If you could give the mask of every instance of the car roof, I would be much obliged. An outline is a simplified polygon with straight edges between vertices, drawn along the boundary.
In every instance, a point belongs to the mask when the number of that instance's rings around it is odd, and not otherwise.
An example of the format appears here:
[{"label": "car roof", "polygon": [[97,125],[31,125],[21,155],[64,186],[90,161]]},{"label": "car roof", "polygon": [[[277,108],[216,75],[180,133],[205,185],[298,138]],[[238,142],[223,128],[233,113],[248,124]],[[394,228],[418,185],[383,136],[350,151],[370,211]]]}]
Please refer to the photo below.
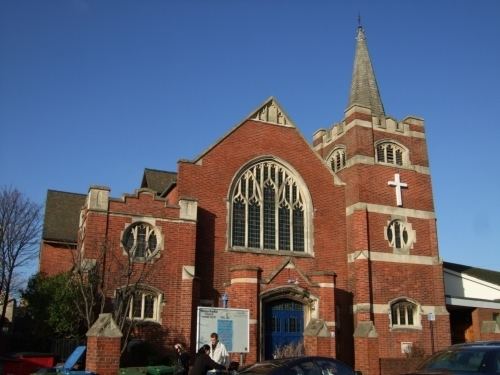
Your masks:
[{"label": "car roof", "polygon": [[253,369],[257,367],[263,367],[267,366],[272,367],[280,367],[292,364],[306,361],[319,360],[324,360],[338,362],[343,363],[337,359],[329,357],[319,356],[301,356],[299,357],[291,357],[275,359],[271,359],[258,362],[250,365],[243,368],[240,372],[243,373],[247,370]]},{"label": "car roof", "polygon": [[282,364],[293,363],[291,362],[299,361],[301,362],[307,360],[331,360],[338,361],[337,359],[329,357],[319,356],[301,356],[297,357],[291,357],[272,359],[257,362],[254,364],[265,364],[269,363]]},{"label": "car roof", "polygon": [[490,340],[488,341],[478,341],[462,343],[456,344],[451,347],[461,347],[480,346],[500,346],[500,341],[494,340]]}]

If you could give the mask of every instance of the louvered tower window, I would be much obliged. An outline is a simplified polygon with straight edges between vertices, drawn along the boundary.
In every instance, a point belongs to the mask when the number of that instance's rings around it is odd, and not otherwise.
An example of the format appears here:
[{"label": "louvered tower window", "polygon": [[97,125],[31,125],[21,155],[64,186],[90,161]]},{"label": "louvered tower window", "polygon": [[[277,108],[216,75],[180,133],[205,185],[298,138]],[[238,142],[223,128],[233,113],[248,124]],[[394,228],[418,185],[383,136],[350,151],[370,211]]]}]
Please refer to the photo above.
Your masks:
[{"label": "louvered tower window", "polygon": [[340,170],[345,167],[346,163],[346,153],[344,148],[340,148],[336,148],[331,154],[329,158],[329,164],[334,172],[336,172]]},{"label": "louvered tower window", "polygon": [[256,163],[242,172],[233,186],[231,197],[231,244],[233,248],[243,248],[267,250],[283,250],[297,252],[307,252],[306,230],[307,232],[305,194],[298,180],[290,170],[274,161],[269,160]]},{"label": "louvered tower window", "polygon": [[377,162],[382,163],[395,164],[393,165],[403,166],[405,162],[406,156],[406,151],[400,146],[394,143],[390,142],[385,142],[377,145],[376,150],[376,158]]}]

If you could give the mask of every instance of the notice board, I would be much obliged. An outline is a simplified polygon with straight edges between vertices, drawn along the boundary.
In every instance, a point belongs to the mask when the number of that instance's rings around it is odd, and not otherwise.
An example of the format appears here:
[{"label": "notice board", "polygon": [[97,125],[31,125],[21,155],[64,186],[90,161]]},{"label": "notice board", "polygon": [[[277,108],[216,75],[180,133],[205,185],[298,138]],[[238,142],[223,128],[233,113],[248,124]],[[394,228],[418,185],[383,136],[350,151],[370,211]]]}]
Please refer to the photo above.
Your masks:
[{"label": "notice board", "polygon": [[206,307],[198,307],[197,316],[197,341],[196,350],[205,344],[210,344],[210,336],[212,332],[217,333],[221,342],[225,345],[228,352],[237,353],[245,353],[249,352],[249,309],[222,308]]}]

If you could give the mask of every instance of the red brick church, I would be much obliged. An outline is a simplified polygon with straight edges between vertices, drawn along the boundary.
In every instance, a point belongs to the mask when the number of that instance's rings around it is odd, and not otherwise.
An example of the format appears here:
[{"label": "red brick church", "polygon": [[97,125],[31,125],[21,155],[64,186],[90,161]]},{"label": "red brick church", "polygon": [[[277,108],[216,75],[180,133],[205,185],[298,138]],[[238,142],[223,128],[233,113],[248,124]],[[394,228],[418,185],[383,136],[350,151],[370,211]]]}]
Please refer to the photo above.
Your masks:
[{"label": "red brick church", "polygon": [[[433,199],[424,121],[419,117],[393,118],[384,109],[369,55],[364,30],[359,26],[350,94],[344,117],[330,128],[317,130],[310,145],[274,97],[269,98],[252,113],[194,159],[179,161],[177,172],[146,169],[139,190],[114,199],[107,187],[91,186],[87,195],[48,191],[40,268],[41,273],[54,274],[72,268],[72,254],[77,248],[91,264],[105,242],[114,256],[108,258],[107,270],[111,276],[120,272],[118,259],[130,257],[136,265],[152,269],[131,303],[130,317],[155,324],[165,331],[165,346],[181,339],[194,350],[196,335],[196,310],[198,306],[221,307],[226,295],[229,307],[247,309],[250,313],[250,342],[246,362],[272,357],[277,346],[303,341],[306,353],[333,356],[352,364],[365,374],[378,374],[380,359],[404,358],[406,352],[419,348],[427,353],[450,344],[450,324],[445,297],[442,262],[439,256]],[[109,277],[110,300],[125,286],[119,277]]]}]

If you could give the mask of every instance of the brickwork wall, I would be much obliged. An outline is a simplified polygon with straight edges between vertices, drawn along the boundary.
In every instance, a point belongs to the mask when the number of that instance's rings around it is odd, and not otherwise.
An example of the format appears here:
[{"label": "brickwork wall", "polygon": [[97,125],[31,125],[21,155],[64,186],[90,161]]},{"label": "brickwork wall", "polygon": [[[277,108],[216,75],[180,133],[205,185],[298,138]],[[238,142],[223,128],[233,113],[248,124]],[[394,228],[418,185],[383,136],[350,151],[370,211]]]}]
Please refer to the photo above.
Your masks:
[{"label": "brickwork wall", "polygon": [[[164,200],[147,191],[110,200],[108,212],[84,211],[85,231],[80,232],[86,257],[98,257],[104,246],[110,251],[108,297],[112,297],[114,290],[124,285],[124,278],[119,276],[126,260],[120,241],[125,228],[139,217],[151,219],[162,234],[163,249],[151,263],[134,263],[135,276],[144,270],[148,276],[144,283],[162,292],[163,300],[160,336],[153,339],[170,347],[175,341],[195,343],[196,308],[200,300],[212,301],[215,306],[220,306],[220,297],[226,292],[229,296],[229,307],[250,309],[250,347],[245,359],[247,363],[260,359],[262,338],[261,315],[266,298],[278,291],[291,298],[297,292],[297,300],[318,298],[318,318],[330,324],[332,336],[327,338],[305,337],[306,353],[334,355],[348,363],[352,363],[366,375],[379,375],[382,358],[402,358],[401,342],[411,342],[428,353],[448,344],[450,339],[448,316],[444,313],[438,314],[432,328],[424,315],[419,329],[391,330],[387,313],[373,312],[373,305],[387,305],[396,298],[408,297],[422,306],[444,310],[444,288],[441,264],[414,264],[401,258],[401,262],[370,260],[371,251],[394,256],[394,251],[384,237],[385,227],[392,218],[391,214],[358,210],[346,216],[346,207],[362,202],[395,209],[395,188],[387,185],[397,172],[408,187],[402,191],[404,208],[430,212],[434,211],[430,175],[415,170],[378,164],[358,164],[340,171],[338,175],[344,184],[336,185],[334,175],[295,128],[274,125],[248,120],[221,139],[194,163],[183,161],[179,162],[177,185]],[[233,251],[229,243],[229,196],[231,185],[242,167],[262,157],[272,157],[296,172],[307,188],[311,204],[310,253],[297,253],[266,251]],[[410,149],[410,159],[414,166],[424,167],[429,166],[425,139],[356,125],[333,142],[321,148],[318,155],[325,157],[338,144],[346,145],[347,157],[360,156],[374,157],[374,145],[377,140],[392,139]],[[409,254],[437,259],[438,251],[435,218],[410,217],[406,218],[417,234]],[[61,270],[68,265],[66,252],[54,246],[45,244],[42,250],[41,269],[51,269],[51,262],[60,262]],[[181,221],[177,198],[194,197],[198,204],[198,222]],[[354,327],[361,321],[373,321],[379,338],[353,337]],[[345,120],[346,125],[355,119],[372,121],[370,113],[352,112]],[[195,266],[196,278],[183,275],[183,266]],[[155,325],[143,328],[139,334],[152,337]],[[410,129],[421,133],[425,129],[416,122],[410,124]],[[363,253],[351,262],[347,258],[358,252]],[[352,314],[353,303],[357,310]]]},{"label": "brickwork wall", "polygon": [[500,309],[477,308],[472,311],[472,320],[474,337],[474,341],[491,340],[500,340],[500,333],[490,332],[482,332],[482,323],[485,321],[494,321],[494,314],[500,314]]},{"label": "brickwork wall", "polygon": [[376,338],[357,337],[354,339],[355,347],[355,357],[356,359],[354,369],[360,371],[361,371],[363,375],[369,374],[372,375],[380,375],[379,355],[378,350],[378,339]]},{"label": "brickwork wall", "polygon": [[[107,282],[106,289],[108,297],[112,300],[116,290],[132,283],[139,282],[144,285],[156,289],[163,297],[160,313],[161,326],[150,323],[137,330],[136,334],[147,339],[161,348],[171,347],[175,342],[191,342],[193,326],[193,280],[182,278],[183,266],[195,266],[195,255],[196,223],[179,220],[179,207],[167,206],[164,200],[155,198],[150,192],[144,191],[135,196],[127,196],[122,200],[110,200],[109,212],[88,211],[86,216],[84,245],[85,257],[99,259],[103,256],[103,248],[107,252],[106,257]],[[147,263],[137,261],[130,264],[121,242],[125,229],[136,220],[142,220],[150,222],[162,233],[157,239],[163,246],[157,256]],[[126,274],[130,265],[133,270],[133,277],[128,281]]]},{"label": "brickwork wall", "polygon": [[110,338],[93,336],[95,337],[88,337],[87,341],[86,362],[86,370],[97,374],[98,375],[114,375],[118,374],[120,357],[120,338]]},{"label": "brickwork wall", "polygon": [[447,316],[437,315],[435,320],[432,324],[432,331],[426,315],[421,316],[421,328],[410,329],[398,328],[390,328],[388,315],[382,314],[375,314],[375,322],[379,336],[379,354],[381,358],[405,358],[406,354],[402,352],[401,343],[411,343],[415,351],[429,355],[436,351],[446,347],[450,345],[449,321]]},{"label": "brickwork wall", "polygon": [[[229,307],[236,308],[243,308],[249,310],[249,317],[251,322],[255,322],[259,320],[260,316],[260,299],[259,295],[260,291],[258,280],[260,279],[260,268],[255,266],[237,268],[230,270],[231,280],[231,285],[226,288],[226,292],[230,296]],[[257,361],[260,355],[259,350],[259,336],[258,326],[252,323],[249,327],[249,351],[245,359],[246,363],[251,363]]]},{"label": "brickwork wall", "polygon": [[[314,256],[302,255],[293,258],[296,268],[304,275],[314,271],[329,270],[341,274],[346,273],[344,187],[333,185],[333,176],[296,129],[251,121],[247,121],[218,143],[195,164],[181,162],[179,166],[178,183],[178,196],[190,196],[198,198],[199,210],[198,237],[197,242],[198,253],[197,274],[201,279],[201,298],[214,300],[217,304],[230,280],[229,267],[236,265],[257,265],[262,269],[261,278],[266,279],[274,276],[271,282],[262,286],[261,293],[286,284],[291,277],[299,281],[298,287],[308,290],[312,288],[302,276],[292,269],[283,270],[274,275],[279,270],[290,253],[280,255],[273,252],[260,253],[256,252],[238,252],[228,251],[228,197],[233,179],[244,165],[260,157],[268,155],[284,161],[301,176],[309,191],[313,208],[311,233]],[[340,287],[346,287],[346,278],[338,282]],[[235,304],[230,294],[231,307],[244,307]]]},{"label": "brickwork wall", "polygon": [[329,337],[325,337],[305,336],[304,339],[305,355],[315,355],[329,357],[335,357],[335,340]]},{"label": "brickwork wall", "polygon": [[403,374],[410,373],[415,370],[420,363],[425,359],[423,358],[403,358],[399,359],[393,358],[382,358],[380,361],[380,373],[384,375],[399,375]]},{"label": "brickwork wall", "polygon": [[75,246],[62,244],[58,245],[51,243],[43,242],[40,249],[39,268],[40,272],[48,276],[56,275],[70,270],[73,265]]},{"label": "brickwork wall", "polygon": [[[371,212],[362,209],[347,215],[347,253],[355,257],[349,267],[348,283],[353,293],[353,304],[361,304],[353,316],[355,327],[358,322],[372,320],[378,335],[376,350],[368,338],[355,338],[355,367],[370,375],[378,373],[372,358],[403,358],[401,351],[401,342],[411,342],[428,353],[450,344],[449,321],[445,308],[443,275],[442,265],[438,262],[438,249],[435,219],[409,215],[405,218],[417,235],[408,255],[428,257],[435,260],[436,264],[415,264],[407,261],[402,257],[397,261],[397,255],[385,236],[387,225],[395,218],[390,211],[392,206],[396,212],[396,189],[387,183],[394,180],[395,173],[399,173],[401,181],[409,186],[402,189],[403,208],[432,213],[434,208],[430,175],[412,167],[425,167],[429,165],[425,138],[413,136],[407,130],[401,133],[378,127],[354,126],[352,120],[357,119],[372,122],[371,115],[353,112],[344,119],[344,132],[337,136],[334,129],[334,141],[323,144],[319,141],[319,154],[326,158],[337,145],[345,146],[347,159],[360,156],[369,157],[375,161],[375,145],[377,141],[391,140],[407,148],[411,165],[400,167],[375,163],[371,164],[359,163],[339,171],[338,175],[346,184],[346,208],[360,202],[387,208],[388,213]],[[414,329],[392,329],[389,320],[389,302],[400,297],[410,298],[421,306],[427,306],[438,311],[432,330],[425,314],[421,316],[421,327]],[[411,131],[423,133],[422,121],[409,119],[405,126]],[[394,261],[371,260],[370,252],[385,253]],[[365,306],[387,306],[387,312],[381,313]]]}]

